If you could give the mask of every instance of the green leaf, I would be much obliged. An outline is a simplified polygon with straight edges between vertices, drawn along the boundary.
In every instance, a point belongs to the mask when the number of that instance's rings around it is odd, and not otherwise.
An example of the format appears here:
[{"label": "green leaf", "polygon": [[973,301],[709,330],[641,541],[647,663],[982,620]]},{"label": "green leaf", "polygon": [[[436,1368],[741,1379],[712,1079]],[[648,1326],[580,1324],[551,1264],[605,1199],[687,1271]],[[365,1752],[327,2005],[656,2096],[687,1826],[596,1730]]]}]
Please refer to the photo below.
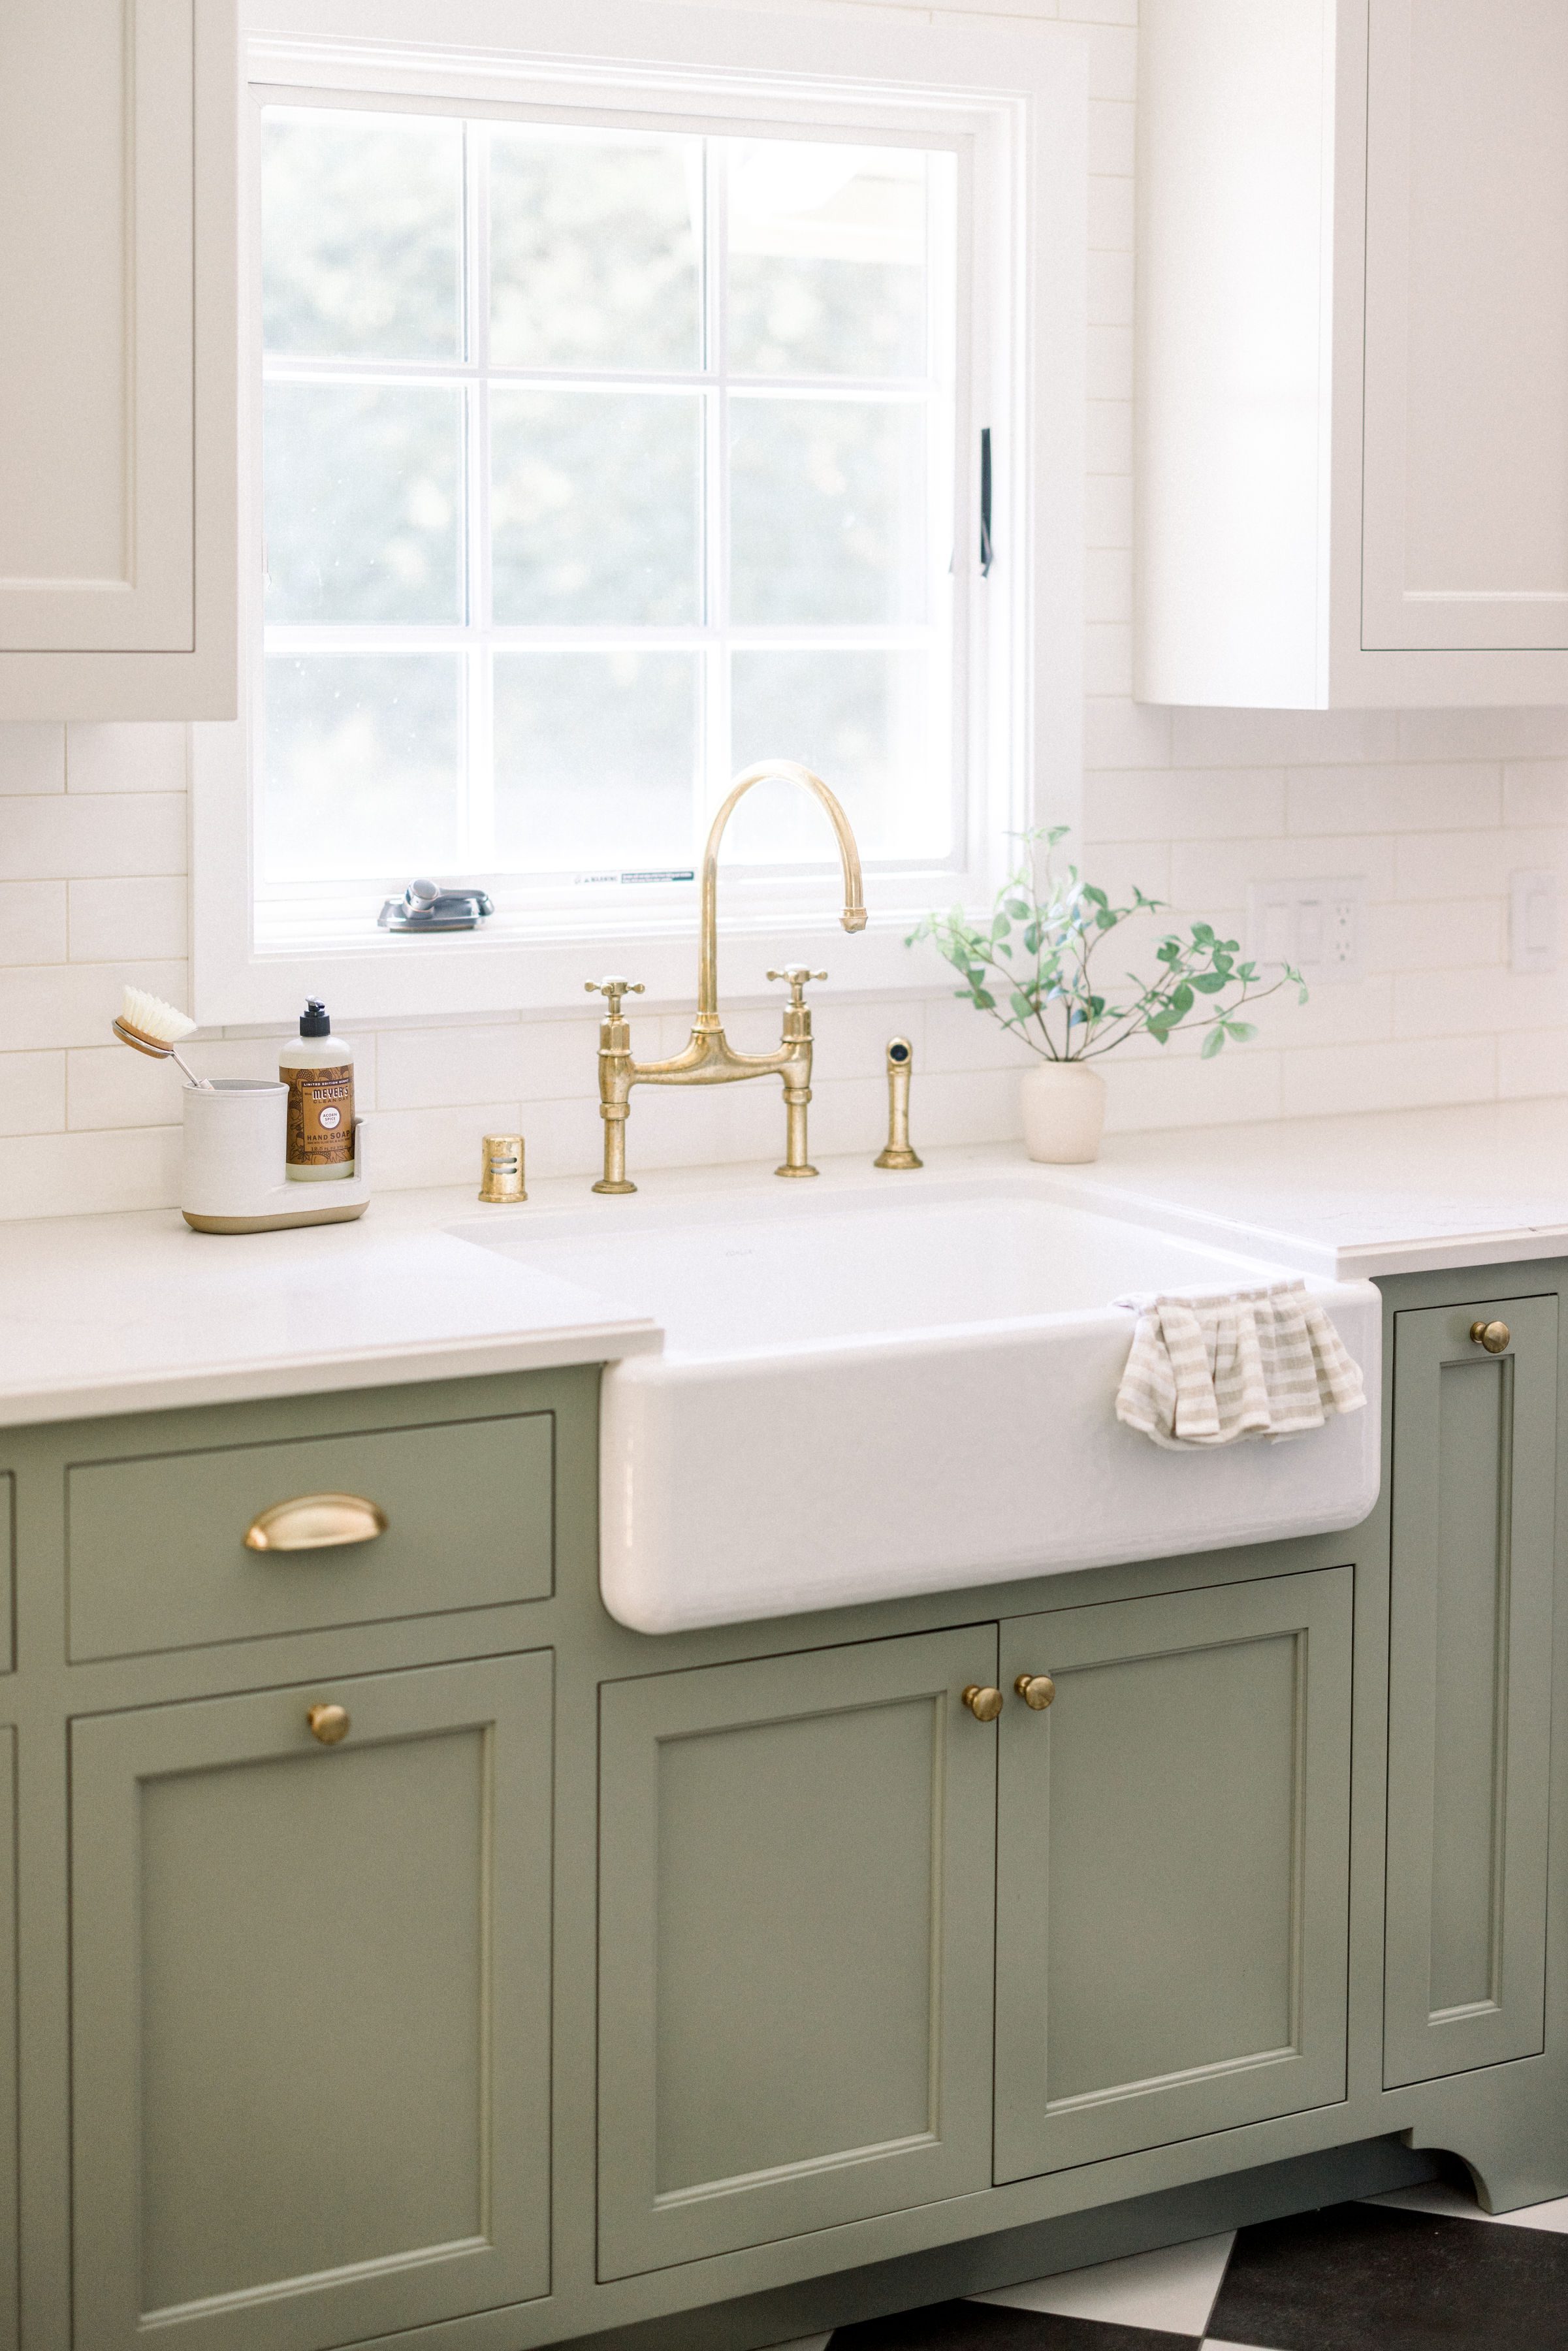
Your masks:
[{"label": "green leaf", "polygon": [[1035,1017],[1035,1007],[1030,998],[1016,989],[1011,994],[1009,1001],[1013,1011],[1020,1021],[1028,1021]]},{"label": "green leaf", "polygon": [[1201,1049],[1200,1059],[1211,1059],[1222,1050],[1227,1031],[1222,1024],[1211,1029],[1205,1039]]},{"label": "green leaf", "polygon": [[1258,1033],[1256,1024],[1232,1019],[1223,1024],[1227,1032],[1235,1041],[1241,1042],[1250,1041]]},{"label": "green leaf", "polygon": [[1191,935],[1195,943],[1201,946],[1208,946],[1214,942],[1216,935],[1211,925],[1206,923],[1194,923],[1191,926]]},{"label": "green leaf", "polygon": [[1226,974],[1218,972],[1209,972],[1192,975],[1191,987],[1205,995],[1214,995],[1223,990],[1228,983]]},{"label": "green leaf", "polygon": [[1094,905],[1103,909],[1108,908],[1109,903],[1106,893],[1095,886],[1085,883],[1082,890],[1082,896]]},{"label": "green leaf", "polygon": [[1181,1019],[1191,1009],[1195,999],[1191,987],[1184,980],[1174,991],[1169,1000],[1169,1008],[1174,1020]]},{"label": "green leaf", "polygon": [[993,1011],[996,1008],[996,999],[991,994],[983,988],[977,987],[974,990],[972,1000],[978,1008]]}]

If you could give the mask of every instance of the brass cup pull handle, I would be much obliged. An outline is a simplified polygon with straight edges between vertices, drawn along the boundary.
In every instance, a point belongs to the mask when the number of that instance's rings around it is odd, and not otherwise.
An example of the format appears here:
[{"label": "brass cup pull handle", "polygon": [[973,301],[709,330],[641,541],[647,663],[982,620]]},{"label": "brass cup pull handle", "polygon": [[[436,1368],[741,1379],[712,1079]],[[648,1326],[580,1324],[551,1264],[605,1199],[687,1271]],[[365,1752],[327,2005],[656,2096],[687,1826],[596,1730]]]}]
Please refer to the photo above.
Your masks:
[{"label": "brass cup pull handle", "polygon": [[1472,1322],[1469,1332],[1470,1340],[1495,1356],[1503,1353],[1511,1344],[1511,1334],[1508,1325],[1500,1320],[1489,1321],[1482,1319]]},{"label": "brass cup pull handle", "polygon": [[1014,1686],[1017,1694],[1031,1710],[1040,1711],[1050,1708],[1056,1694],[1054,1680],[1050,1675],[1031,1675],[1023,1672],[1017,1677]]},{"label": "brass cup pull handle", "polygon": [[307,1715],[308,1727],[318,1741],[329,1746],[342,1742],[350,1729],[350,1716],[342,1706],[333,1703],[315,1703],[308,1708]]},{"label": "brass cup pull handle", "polygon": [[1005,1701],[1001,1691],[992,1687],[972,1684],[966,1687],[962,1693],[962,1701],[977,1721],[988,1722],[995,1720],[1001,1711]]},{"label": "brass cup pull handle", "polygon": [[248,1527],[243,1539],[246,1548],[267,1552],[297,1552],[353,1545],[373,1541],[386,1531],[389,1520],[378,1505],[363,1498],[341,1493],[323,1493],[293,1498],[271,1506],[260,1512]]}]

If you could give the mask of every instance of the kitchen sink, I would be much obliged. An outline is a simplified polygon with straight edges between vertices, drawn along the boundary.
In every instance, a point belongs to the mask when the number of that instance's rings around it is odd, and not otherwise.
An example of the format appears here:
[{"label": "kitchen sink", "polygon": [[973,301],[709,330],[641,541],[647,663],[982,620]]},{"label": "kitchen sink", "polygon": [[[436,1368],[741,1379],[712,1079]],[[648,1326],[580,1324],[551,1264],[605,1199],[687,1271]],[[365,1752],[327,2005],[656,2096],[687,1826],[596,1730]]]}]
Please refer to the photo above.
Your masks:
[{"label": "kitchen sink", "polygon": [[1378,1490],[1380,1300],[1371,1283],[1308,1279],[1366,1376],[1367,1408],[1296,1438],[1188,1453],[1164,1451],[1116,1422],[1113,1403],[1134,1322],[1114,1301],[1128,1292],[1253,1285],[1290,1270],[1055,1202],[1020,1171],[882,1186],[625,1200],[457,1228],[460,1235],[565,1279],[663,1325],[664,1351],[615,1363],[605,1373],[601,1428],[601,1580],[605,1604],[622,1624],[654,1634],[1347,1528],[1368,1514]]}]

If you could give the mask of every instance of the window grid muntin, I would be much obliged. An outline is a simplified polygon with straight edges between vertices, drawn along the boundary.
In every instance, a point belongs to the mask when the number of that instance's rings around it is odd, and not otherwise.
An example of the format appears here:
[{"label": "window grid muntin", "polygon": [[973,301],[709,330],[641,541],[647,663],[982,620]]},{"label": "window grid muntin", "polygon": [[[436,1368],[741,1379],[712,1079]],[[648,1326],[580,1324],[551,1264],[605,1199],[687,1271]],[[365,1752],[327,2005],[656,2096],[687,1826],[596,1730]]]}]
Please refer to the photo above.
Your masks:
[{"label": "window grid muntin", "polygon": [[[503,884],[511,899],[554,898],[575,873],[489,869],[494,840],[494,654],[500,651],[692,651],[697,654],[699,715],[693,841],[727,784],[731,764],[731,653],[820,650],[946,653],[934,664],[926,726],[947,739],[948,850],[938,858],[904,851],[864,859],[868,870],[931,874],[967,862],[977,811],[967,806],[962,676],[968,666],[954,590],[957,549],[945,569],[939,564],[941,522],[963,510],[956,474],[961,297],[957,256],[964,233],[965,176],[950,141],[860,125],[839,133],[812,122],[727,123],[694,131],[688,120],[571,109],[570,125],[699,137],[703,150],[703,219],[697,256],[703,363],[690,371],[510,366],[490,361],[488,163],[492,124],[550,119],[550,110],[299,91],[266,96],[262,106],[315,104],[327,111],[441,112],[463,120],[462,347],[459,361],[334,359],[263,353],[263,381],[442,382],[462,392],[466,457],[462,534],[469,611],[464,624],[266,624],[265,654],[459,652],[463,669],[458,812],[465,872]],[[492,589],[490,386],[604,389],[697,393],[705,420],[699,484],[702,621],[685,625],[495,623]],[[770,136],[793,143],[900,147],[947,161],[955,174],[944,205],[936,204],[929,159],[925,179],[924,294],[926,371],[921,378],[743,375],[732,383],[728,369],[727,154],[732,142]],[[855,399],[922,407],[927,418],[924,470],[926,619],[912,622],[730,624],[729,405],[732,388],[742,397]],[[256,887],[256,903],[319,900],[340,884],[295,881]],[[828,860],[736,867],[783,882],[814,873]]]}]

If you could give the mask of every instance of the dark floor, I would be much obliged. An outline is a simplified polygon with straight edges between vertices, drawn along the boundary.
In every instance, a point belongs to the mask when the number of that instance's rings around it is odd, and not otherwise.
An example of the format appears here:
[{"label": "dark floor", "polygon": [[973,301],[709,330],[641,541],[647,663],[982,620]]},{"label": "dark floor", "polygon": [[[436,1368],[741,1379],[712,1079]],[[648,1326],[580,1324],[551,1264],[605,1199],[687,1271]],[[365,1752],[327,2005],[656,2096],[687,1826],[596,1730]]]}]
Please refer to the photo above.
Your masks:
[{"label": "dark floor", "polygon": [[839,2329],[784,2351],[1568,2351],[1568,2200],[1490,2221],[1453,2188],[1435,2187],[1370,2203],[1352,2203],[1071,2274]]}]

